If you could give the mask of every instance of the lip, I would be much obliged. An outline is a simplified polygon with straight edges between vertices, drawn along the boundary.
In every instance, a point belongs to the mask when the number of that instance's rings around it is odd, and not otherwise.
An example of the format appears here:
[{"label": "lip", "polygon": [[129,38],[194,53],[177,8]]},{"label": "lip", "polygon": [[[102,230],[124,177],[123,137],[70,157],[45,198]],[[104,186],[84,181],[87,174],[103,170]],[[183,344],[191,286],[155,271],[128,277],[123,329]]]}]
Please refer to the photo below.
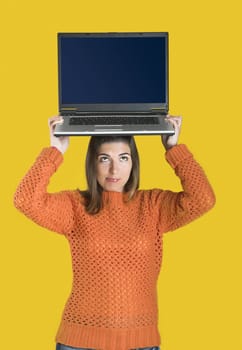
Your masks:
[{"label": "lip", "polygon": [[120,179],[116,178],[106,178],[106,181],[109,182],[113,183],[117,183]]}]

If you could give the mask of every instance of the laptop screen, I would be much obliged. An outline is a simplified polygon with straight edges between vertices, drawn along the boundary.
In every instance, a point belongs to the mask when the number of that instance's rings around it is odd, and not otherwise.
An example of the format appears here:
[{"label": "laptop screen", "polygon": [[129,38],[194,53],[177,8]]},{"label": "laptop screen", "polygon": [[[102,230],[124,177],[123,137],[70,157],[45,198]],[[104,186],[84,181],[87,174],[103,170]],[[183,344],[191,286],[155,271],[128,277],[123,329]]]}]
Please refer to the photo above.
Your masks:
[{"label": "laptop screen", "polygon": [[59,57],[59,80],[60,106],[88,104],[165,104],[167,103],[168,48],[167,35],[130,36],[87,35],[83,35],[63,33],[59,33],[58,43]]}]

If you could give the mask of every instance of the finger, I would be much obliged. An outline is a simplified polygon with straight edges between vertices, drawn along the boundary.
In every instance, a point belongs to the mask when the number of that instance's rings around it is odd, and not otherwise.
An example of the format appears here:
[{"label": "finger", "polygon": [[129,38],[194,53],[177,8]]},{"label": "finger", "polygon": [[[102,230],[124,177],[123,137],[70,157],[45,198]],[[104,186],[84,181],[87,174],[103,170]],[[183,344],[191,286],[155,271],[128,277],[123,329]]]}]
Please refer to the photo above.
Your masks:
[{"label": "finger", "polygon": [[180,128],[182,123],[182,117],[180,116],[168,116],[164,119],[171,123],[174,127],[176,127]]},{"label": "finger", "polygon": [[170,120],[174,120],[182,122],[180,121],[182,121],[182,117],[180,116],[175,116],[167,115],[165,119]]},{"label": "finger", "polygon": [[56,120],[52,122],[51,125],[53,126],[57,124],[62,124],[64,120]]},{"label": "finger", "polygon": [[49,118],[48,121],[49,126],[51,126],[54,122],[59,121],[63,121],[63,117],[61,116],[56,116]]},{"label": "finger", "polygon": [[166,116],[166,119],[169,120],[178,120],[181,118],[177,116]]},{"label": "finger", "polygon": [[63,117],[61,116],[57,116],[55,117],[49,118],[49,123],[56,122],[54,121],[59,121],[63,120]]},{"label": "finger", "polygon": [[170,118],[166,118],[165,120],[174,126],[178,125],[177,124],[177,121],[175,117],[168,117]]},{"label": "finger", "polygon": [[49,124],[49,127],[52,132],[55,128],[57,124],[63,124],[64,119],[63,121],[63,119],[60,119],[56,120],[51,120]]}]

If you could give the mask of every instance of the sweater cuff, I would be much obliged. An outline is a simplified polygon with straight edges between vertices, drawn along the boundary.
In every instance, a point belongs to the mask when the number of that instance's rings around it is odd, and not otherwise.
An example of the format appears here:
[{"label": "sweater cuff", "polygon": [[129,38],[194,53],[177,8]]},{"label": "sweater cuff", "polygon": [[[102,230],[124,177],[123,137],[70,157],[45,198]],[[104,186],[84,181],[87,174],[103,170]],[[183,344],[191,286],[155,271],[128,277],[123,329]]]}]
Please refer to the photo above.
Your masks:
[{"label": "sweater cuff", "polygon": [[42,157],[46,158],[51,162],[54,164],[56,170],[59,167],[63,160],[63,155],[56,147],[50,146],[52,147],[48,147],[44,148],[40,154],[40,157]]},{"label": "sweater cuff", "polygon": [[192,153],[190,152],[185,144],[182,144],[174,146],[172,148],[167,151],[165,155],[168,162],[172,167],[173,168],[175,169],[178,164],[184,160],[188,158],[193,157]]}]

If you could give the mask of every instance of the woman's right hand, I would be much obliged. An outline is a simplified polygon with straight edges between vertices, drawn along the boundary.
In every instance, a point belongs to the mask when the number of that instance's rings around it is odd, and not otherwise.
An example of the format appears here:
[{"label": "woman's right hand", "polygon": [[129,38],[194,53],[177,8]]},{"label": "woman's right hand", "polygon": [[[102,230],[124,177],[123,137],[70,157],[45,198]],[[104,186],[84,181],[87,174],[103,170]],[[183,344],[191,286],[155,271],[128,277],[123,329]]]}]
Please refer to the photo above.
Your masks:
[{"label": "woman's right hand", "polygon": [[57,124],[63,123],[63,117],[61,116],[55,116],[48,119],[48,123],[50,132],[50,145],[57,148],[63,155],[67,149],[69,145],[69,137],[67,136],[62,136],[58,137],[54,136],[54,131]]}]

